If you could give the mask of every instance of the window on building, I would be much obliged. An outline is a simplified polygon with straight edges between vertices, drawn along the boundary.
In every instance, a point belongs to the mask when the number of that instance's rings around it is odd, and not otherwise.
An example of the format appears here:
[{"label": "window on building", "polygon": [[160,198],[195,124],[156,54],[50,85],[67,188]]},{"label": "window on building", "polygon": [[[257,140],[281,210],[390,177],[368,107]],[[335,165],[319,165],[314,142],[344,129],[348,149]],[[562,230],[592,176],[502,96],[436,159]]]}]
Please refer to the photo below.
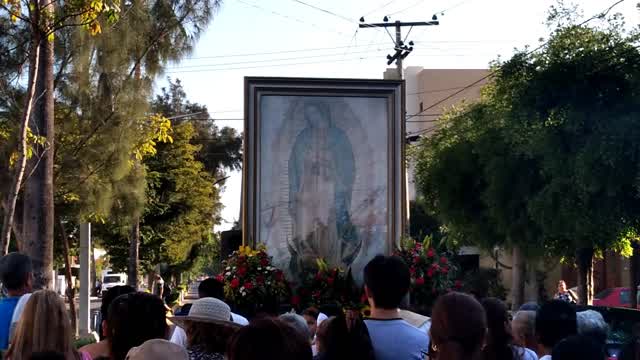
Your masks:
[{"label": "window on building", "polygon": [[419,111],[422,112],[424,108],[423,106],[423,102],[420,102],[419,107]]}]

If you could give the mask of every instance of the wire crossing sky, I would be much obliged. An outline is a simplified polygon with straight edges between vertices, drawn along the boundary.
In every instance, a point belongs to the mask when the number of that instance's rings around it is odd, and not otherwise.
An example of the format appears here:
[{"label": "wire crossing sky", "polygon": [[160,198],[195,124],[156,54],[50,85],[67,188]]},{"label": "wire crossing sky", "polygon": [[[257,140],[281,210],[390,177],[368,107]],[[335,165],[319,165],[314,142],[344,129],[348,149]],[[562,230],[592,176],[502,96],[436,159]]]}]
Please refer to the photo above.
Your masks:
[{"label": "wire crossing sky", "polygon": [[[405,66],[421,66],[426,68],[485,69],[492,60],[509,58],[515,48],[523,49],[528,45],[531,50],[543,44],[550,31],[545,24],[548,9],[556,0],[267,0],[225,0],[189,59],[169,66],[166,75],[181,80],[188,97],[192,101],[207,105],[211,116],[219,126],[230,126],[242,132],[243,122],[236,119],[242,119],[244,76],[359,78],[381,78],[386,68],[386,55],[393,53],[392,42],[383,30],[357,31],[359,18],[364,17],[367,22],[381,22],[384,16],[388,16],[390,21],[429,21],[435,13],[440,21],[440,26],[413,29],[407,38],[415,43],[413,53],[403,61]],[[241,178],[239,173],[232,173],[222,197],[225,208],[221,216],[230,222],[239,218]],[[614,4],[616,0],[579,0],[573,2],[580,6],[584,20]],[[637,1],[626,0],[611,11],[624,14],[628,26],[638,26],[640,13],[635,6]],[[426,121],[432,117],[414,117],[412,121]],[[166,86],[166,80],[159,80],[156,87]],[[216,230],[228,229],[232,224],[224,224]],[[425,109],[425,114],[433,114],[433,109]]]}]

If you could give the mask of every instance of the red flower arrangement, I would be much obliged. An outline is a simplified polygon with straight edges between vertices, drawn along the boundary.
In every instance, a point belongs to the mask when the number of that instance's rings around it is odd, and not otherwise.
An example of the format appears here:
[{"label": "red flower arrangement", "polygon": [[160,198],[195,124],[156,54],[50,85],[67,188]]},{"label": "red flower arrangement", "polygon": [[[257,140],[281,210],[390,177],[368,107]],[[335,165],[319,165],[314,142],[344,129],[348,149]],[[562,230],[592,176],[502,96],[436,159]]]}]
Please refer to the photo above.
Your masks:
[{"label": "red flower arrangement", "polygon": [[393,254],[400,257],[410,266],[411,284],[411,302],[414,307],[419,308],[430,307],[438,296],[449,291],[462,288],[462,283],[455,280],[456,272],[456,268],[454,263],[446,253],[438,253],[435,249],[429,246],[430,238],[427,238],[423,244],[412,240],[405,241],[402,246]]},{"label": "red flower arrangement", "polygon": [[282,271],[272,266],[271,257],[270,258],[263,247],[253,251],[250,247],[241,246],[239,250],[232,253],[227,260],[223,262],[224,271],[216,277],[216,278],[224,283],[225,295],[226,299],[234,309],[240,308],[255,307],[270,301],[285,299],[289,293],[289,286]]},{"label": "red flower arrangement", "polygon": [[366,297],[363,303],[363,289],[357,286],[354,281],[350,271],[345,271],[338,267],[329,267],[321,258],[316,261],[317,268],[308,269],[301,275],[301,282],[296,289],[296,293],[291,301],[292,305],[304,308],[309,306],[336,305],[343,308],[348,309],[360,310],[364,308],[366,303]]}]

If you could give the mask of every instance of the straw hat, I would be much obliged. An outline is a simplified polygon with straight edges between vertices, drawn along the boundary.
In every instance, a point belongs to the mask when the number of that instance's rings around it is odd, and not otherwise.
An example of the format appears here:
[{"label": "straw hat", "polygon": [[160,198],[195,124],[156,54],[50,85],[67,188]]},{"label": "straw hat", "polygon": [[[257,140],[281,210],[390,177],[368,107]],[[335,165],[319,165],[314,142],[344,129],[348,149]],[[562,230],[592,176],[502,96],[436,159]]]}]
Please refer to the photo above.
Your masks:
[{"label": "straw hat", "polygon": [[137,347],[132,348],[128,353],[126,359],[129,360],[143,360],[147,359],[162,360],[189,360],[189,355],[183,347],[163,339],[152,339]]},{"label": "straw hat", "polygon": [[178,326],[184,328],[188,322],[196,322],[215,323],[223,325],[235,325],[231,320],[231,313],[230,308],[227,304],[220,300],[215,298],[202,298],[195,301],[192,305],[187,316],[178,316],[170,317],[169,320]]}]

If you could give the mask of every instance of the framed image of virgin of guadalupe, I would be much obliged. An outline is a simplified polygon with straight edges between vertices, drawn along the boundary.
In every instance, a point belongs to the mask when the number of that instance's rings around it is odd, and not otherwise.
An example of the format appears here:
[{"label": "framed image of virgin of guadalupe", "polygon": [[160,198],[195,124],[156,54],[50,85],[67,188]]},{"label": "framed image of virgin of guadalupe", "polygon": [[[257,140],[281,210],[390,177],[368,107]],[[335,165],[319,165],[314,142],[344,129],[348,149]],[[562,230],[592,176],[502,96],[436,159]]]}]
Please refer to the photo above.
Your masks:
[{"label": "framed image of virgin of guadalupe", "polygon": [[331,266],[351,267],[356,278],[360,278],[364,266],[374,255],[390,253],[402,235],[405,217],[404,114],[404,85],[403,81],[287,78],[251,78],[245,78],[245,117],[243,191],[243,242],[248,245],[264,244],[276,265],[294,278],[321,257]]}]

